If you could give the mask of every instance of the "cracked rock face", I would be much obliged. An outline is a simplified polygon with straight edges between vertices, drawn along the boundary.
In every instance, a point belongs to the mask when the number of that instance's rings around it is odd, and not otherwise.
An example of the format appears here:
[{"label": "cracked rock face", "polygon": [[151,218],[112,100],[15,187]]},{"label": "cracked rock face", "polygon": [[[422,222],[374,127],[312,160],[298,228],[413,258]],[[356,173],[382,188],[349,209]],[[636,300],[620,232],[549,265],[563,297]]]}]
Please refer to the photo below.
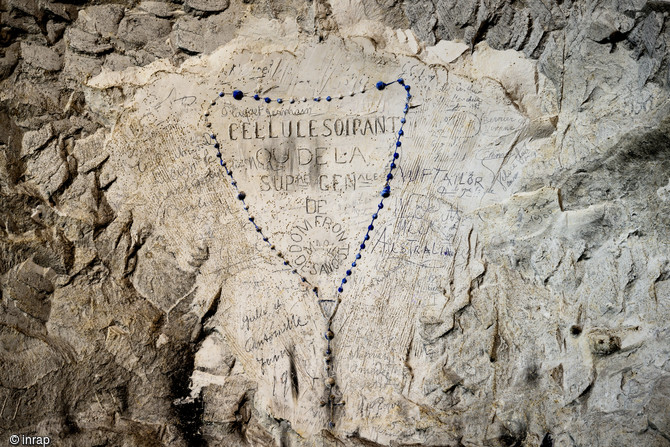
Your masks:
[{"label": "cracked rock face", "polygon": [[[49,436],[53,445],[482,446],[668,445],[670,396],[670,142],[667,4],[656,1],[525,2],[433,1],[292,2],[202,1],[99,4],[7,1],[0,3],[0,306],[0,439],[15,434]],[[408,92],[398,83],[376,86],[403,77]]]}]

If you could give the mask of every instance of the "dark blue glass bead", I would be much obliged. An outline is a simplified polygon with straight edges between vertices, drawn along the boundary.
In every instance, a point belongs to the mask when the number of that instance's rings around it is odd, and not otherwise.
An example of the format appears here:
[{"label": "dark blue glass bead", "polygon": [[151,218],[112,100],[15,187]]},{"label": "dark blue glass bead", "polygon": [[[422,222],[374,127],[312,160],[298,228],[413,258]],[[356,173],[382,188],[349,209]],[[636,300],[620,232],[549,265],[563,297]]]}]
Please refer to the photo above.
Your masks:
[{"label": "dark blue glass bead", "polygon": [[376,88],[381,91],[382,90],[386,87],[386,84],[384,82],[380,81],[376,83]]},{"label": "dark blue glass bead", "polygon": [[393,177],[393,175],[389,173],[388,175],[387,173],[387,180],[391,180]]},{"label": "dark blue glass bead", "polygon": [[378,218],[378,214],[376,213],[375,212],[372,216],[372,218],[373,220]]},{"label": "dark blue glass bead", "polygon": [[396,164],[395,163],[391,163],[390,166],[391,169],[395,169],[396,168]]},{"label": "dark blue glass bead", "polygon": [[277,101],[277,103],[281,104],[283,101],[281,98],[278,98]]},{"label": "dark blue glass bead", "polygon": [[262,232],[262,228],[258,226],[257,225],[256,230],[259,234],[260,233]]},{"label": "dark blue glass bead", "polygon": [[402,145],[401,141],[397,141],[396,143],[396,147],[400,147]]},{"label": "dark blue glass bead", "polygon": [[239,90],[234,90],[233,93],[233,98],[237,100],[241,100],[244,96],[243,92]]},{"label": "dark blue glass bead", "polygon": [[331,340],[333,339],[335,335],[332,330],[328,329],[330,330],[326,331],[324,335],[327,340]]},{"label": "dark blue glass bead", "polygon": [[219,92],[219,97],[223,97],[224,96],[224,92]]},{"label": "dark blue glass bead", "polygon": [[401,118],[400,122],[403,124],[407,123],[406,122],[406,120],[403,116],[403,118]]},{"label": "dark blue glass bead", "polygon": [[265,97],[264,100],[266,103],[270,103],[271,102],[271,98],[267,97]]},{"label": "dark blue glass bead", "polygon": [[366,248],[364,247],[366,247],[364,243],[360,245],[360,249],[362,250]]},{"label": "dark blue glass bead", "polygon": [[407,94],[406,98],[408,99],[408,100],[412,98],[412,95],[411,94]]},{"label": "dark blue glass bead", "polygon": [[326,101],[331,101],[332,98],[329,96],[327,96],[326,99]]},{"label": "dark blue glass bead", "polygon": [[368,231],[372,231],[374,228],[374,226],[373,225],[369,225],[368,227]]},{"label": "dark blue glass bead", "polygon": [[343,284],[347,283],[347,279],[345,278],[342,279],[342,284]]},{"label": "dark blue glass bead", "polygon": [[[237,182],[233,180],[231,183],[232,186],[237,186]],[[230,171],[230,172],[232,176],[232,171]]]},{"label": "dark blue glass bead", "polygon": [[384,207],[383,202],[381,202],[378,204],[378,208],[381,209]]},{"label": "dark blue glass bead", "polygon": [[289,265],[289,262],[285,260],[283,263],[285,266]]},{"label": "dark blue glass bead", "polygon": [[246,197],[246,196],[245,192],[241,191],[238,194],[237,199],[243,201]]},{"label": "dark blue glass bead", "polygon": [[252,216],[251,215],[248,219],[249,221],[254,222],[255,218]]},{"label": "dark blue glass bead", "polygon": [[409,92],[410,91],[410,87],[409,85],[405,85],[405,90]]},{"label": "dark blue glass bead", "polygon": [[359,253],[357,254],[356,255],[356,259],[361,259],[361,254]]},{"label": "dark blue glass bead", "polygon": [[215,146],[213,147],[218,149],[220,146],[220,144],[219,143],[215,143],[214,145]]},{"label": "dark blue glass bead", "polygon": [[404,83],[404,79],[402,78],[398,78],[397,81],[400,85],[403,85]]},{"label": "dark blue glass bead", "polygon": [[263,241],[266,242],[268,242],[269,241],[268,237],[263,237]]},{"label": "dark blue glass bead", "polygon": [[253,98],[258,101],[259,99],[260,101],[260,96],[257,94],[255,94]]},{"label": "dark blue glass bead", "polygon": [[315,96],[314,101],[319,102],[320,101],[320,97],[316,97]]},{"label": "dark blue glass bead", "polygon": [[401,129],[398,131],[398,135],[400,136],[404,135],[404,133],[403,129]]},{"label": "dark blue glass bead", "polygon": [[393,155],[394,159],[398,159],[399,157],[399,153],[395,152]]},{"label": "dark blue glass bead", "polygon": [[214,134],[210,134],[210,138],[214,140],[215,138],[216,140],[216,135]]},{"label": "dark blue glass bead", "polygon": [[382,190],[381,195],[382,197],[387,198],[390,196],[390,188],[388,185]]},{"label": "dark blue glass bead", "polygon": [[304,277],[302,277],[301,280],[302,282],[306,282],[308,280]]},{"label": "dark blue glass bead", "polygon": [[347,276],[349,276],[353,273],[352,272],[351,270],[347,270],[346,273]]},{"label": "dark blue glass bead", "polygon": [[344,292],[343,291],[343,288],[341,286],[336,290],[340,293]]},{"label": "dark blue glass bead", "polygon": [[404,108],[404,112],[406,113],[408,111],[409,107],[407,104],[406,104]]},{"label": "dark blue glass bead", "polygon": [[370,238],[369,234],[366,234],[364,237],[364,241],[368,241]]},{"label": "dark blue glass bead", "polygon": [[352,267],[356,267],[356,262],[354,262],[350,265],[352,265]]},{"label": "dark blue glass bead", "polygon": [[217,152],[216,156],[219,158],[221,158],[222,155],[221,152]]}]

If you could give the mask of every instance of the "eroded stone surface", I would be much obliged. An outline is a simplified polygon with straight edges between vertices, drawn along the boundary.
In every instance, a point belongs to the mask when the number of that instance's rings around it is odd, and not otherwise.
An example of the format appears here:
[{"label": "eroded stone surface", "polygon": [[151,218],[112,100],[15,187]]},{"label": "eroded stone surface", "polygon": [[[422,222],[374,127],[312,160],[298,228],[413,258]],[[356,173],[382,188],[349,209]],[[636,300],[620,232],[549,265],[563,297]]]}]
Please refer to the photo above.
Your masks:
[{"label": "eroded stone surface", "polygon": [[[0,123],[0,227],[1,343],[0,432],[48,434],[63,445],[631,445],[665,445],[669,436],[668,408],[668,181],[667,8],[660,2],[458,2],[188,2],[185,6],[155,2],[77,7],[58,3],[8,2],[2,13],[2,107]],[[208,108],[213,129],[256,220],[291,265],[331,300],[376,208],[402,111],[404,92],[395,83],[378,92],[375,81],[405,77],[414,95],[390,192],[332,321],[337,407],[331,432],[322,431],[331,416],[325,407],[323,355],[326,325],[315,297],[260,239],[217,160],[202,115]],[[232,88],[284,100],[284,104],[231,100]],[[227,95],[209,105],[222,88]]]}]

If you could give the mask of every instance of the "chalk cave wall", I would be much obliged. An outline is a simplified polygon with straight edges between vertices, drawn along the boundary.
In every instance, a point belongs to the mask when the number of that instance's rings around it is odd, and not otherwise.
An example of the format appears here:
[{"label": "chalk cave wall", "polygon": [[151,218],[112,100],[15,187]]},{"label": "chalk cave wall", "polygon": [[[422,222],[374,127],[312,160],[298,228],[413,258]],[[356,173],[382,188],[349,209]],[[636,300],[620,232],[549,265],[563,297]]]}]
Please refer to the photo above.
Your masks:
[{"label": "chalk cave wall", "polygon": [[[666,446],[670,444],[670,143],[668,1],[433,0],[295,1],[186,0],[182,2],[0,0],[0,443],[13,434],[49,436],[53,446],[241,446],[280,446]],[[194,67],[220,47],[248,39],[262,53],[264,39],[248,30],[260,22],[302,45],[358,45],[367,64],[400,56],[459,74],[511,107],[516,104],[528,123],[511,144],[502,163],[517,163],[514,178],[491,177],[501,193],[482,203],[485,192],[447,203],[461,214],[449,240],[454,254],[434,286],[445,298],[438,311],[423,308],[406,321],[410,335],[385,346],[363,330],[348,342],[375,346],[397,361],[399,371],[372,370],[375,376],[399,375],[403,382],[391,397],[355,401],[334,430],[322,430],[323,418],[294,409],[281,416],[271,408],[266,391],[225,337],[226,283],[239,272],[221,261],[208,244],[192,244],[184,255],[159,228],[166,221],[145,219],[146,203],[118,205],[119,190],[131,188],[126,172],[113,162],[120,152],[115,129],[125,127],[126,109],[142,86],[134,66],[177,73],[184,64]],[[512,90],[504,72],[485,75],[488,57],[527,65],[535,86]],[[202,272],[218,264],[219,287],[203,298]],[[545,94],[543,109],[530,107],[524,97]],[[222,245],[235,244],[235,235],[219,234]],[[95,84],[102,74],[115,82]],[[414,187],[400,178],[399,189]]]}]

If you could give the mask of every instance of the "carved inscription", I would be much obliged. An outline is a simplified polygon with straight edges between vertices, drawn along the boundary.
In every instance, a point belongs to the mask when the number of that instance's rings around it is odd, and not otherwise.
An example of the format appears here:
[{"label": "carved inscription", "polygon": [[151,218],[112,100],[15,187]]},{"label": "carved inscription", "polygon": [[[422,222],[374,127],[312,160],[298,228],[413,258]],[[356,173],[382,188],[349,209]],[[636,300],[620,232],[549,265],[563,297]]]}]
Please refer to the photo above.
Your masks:
[{"label": "carved inscription", "polygon": [[[352,225],[358,216],[376,206],[376,191],[384,185],[389,160],[394,151],[395,138],[399,128],[402,98],[381,108],[378,103],[382,93],[373,92],[352,109],[343,109],[334,103],[303,103],[282,107],[276,104],[244,105],[233,100],[223,100],[213,111],[212,126],[223,146],[223,157],[252,203],[259,204],[270,200],[276,208],[287,211],[280,217],[281,223],[268,219],[262,224],[270,227],[276,243],[287,253],[293,267],[302,277],[336,276],[352,255],[361,225]],[[344,208],[348,209],[347,215],[341,215]]]}]

